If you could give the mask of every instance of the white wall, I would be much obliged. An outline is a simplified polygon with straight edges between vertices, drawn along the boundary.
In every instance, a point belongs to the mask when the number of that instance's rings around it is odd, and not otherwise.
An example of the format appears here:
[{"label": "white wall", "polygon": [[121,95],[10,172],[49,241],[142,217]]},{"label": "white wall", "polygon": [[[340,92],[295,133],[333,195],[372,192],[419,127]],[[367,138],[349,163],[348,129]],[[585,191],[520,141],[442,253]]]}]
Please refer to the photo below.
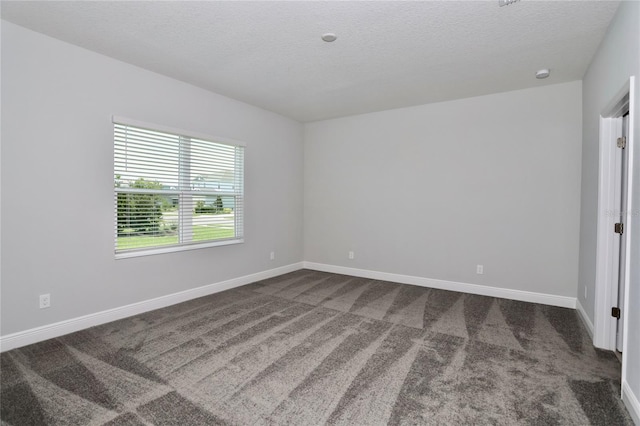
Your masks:
[{"label": "white wall", "polygon": [[[2,215],[2,300],[1,335],[8,334],[273,268],[302,261],[302,165],[303,159],[302,126],[295,121],[47,37],[3,21],[2,26]],[[246,235],[244,244],[129,259],[113,260],[113,143],[111,114],[246,142]],[[38,295],[42,293],[51,293],[52,308],[38,310]],[[270,250],[276,250],[277,261],[269,261]]]},{"label": "white wall", "polygon": [[[581,141],[581,82],[574,82],[305,124],[305,220],[305,260],[318,263],[562,296],[576,297],[577,283]],[[476,264],[484,264],[484,275],[476,275]],[[354,261],[347,258],[348,250],[356,252]]]},{"label": "white wall", "polygon": [[[640,100],[639,76],[640,78],[640,2],[622,2],[612,22],[608,31],[583,79],[583,144],[579,280],[580,286],[578,293],[579,300],[589,318],[594,321],[594,301],[592,297],[585,299],[583,288],[587,288],[588,295],[595,295],[595,271],[597,215],[605,212],[598,212],[598,186],[599,118],[602,111],[633,74],[636,76],[636,109]],[[637,214],[630,216],[626,229],[633,241],[630,257],[632,261],[630,278],[628,319],[629,331],[625,356],[627,362],[626,381],[636,399],[640,394],[640,309],[640,269],[637,259],[640,259],[640,218]],[[633,192],[633,203],[629,210],[635,212],[640,211],[640,150],[637,145],[639,141],[640,118],[637,111],[633,118],[635,127],[634,156],[631,160],[635,171],[632,184]],[[636,415],[640,415],[640,406],[637,407]]]}]

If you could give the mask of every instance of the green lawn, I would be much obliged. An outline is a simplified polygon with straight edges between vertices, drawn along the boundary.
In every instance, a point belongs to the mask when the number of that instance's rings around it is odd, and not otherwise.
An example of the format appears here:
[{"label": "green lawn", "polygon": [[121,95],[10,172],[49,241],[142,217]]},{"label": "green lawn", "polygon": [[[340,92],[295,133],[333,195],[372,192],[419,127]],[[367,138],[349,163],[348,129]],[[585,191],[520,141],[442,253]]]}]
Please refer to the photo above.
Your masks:
[{"label": "green lawn", "polygon": [[[120,236],[117,240],[117,249],[122,250],[178,244],[178,234],[174,235],[152,236]],[[220,239],[233,238],[235,235],[234,230],[225,226],[215,225],[193,225],[193,241],[201,241],[213,239]]]}]

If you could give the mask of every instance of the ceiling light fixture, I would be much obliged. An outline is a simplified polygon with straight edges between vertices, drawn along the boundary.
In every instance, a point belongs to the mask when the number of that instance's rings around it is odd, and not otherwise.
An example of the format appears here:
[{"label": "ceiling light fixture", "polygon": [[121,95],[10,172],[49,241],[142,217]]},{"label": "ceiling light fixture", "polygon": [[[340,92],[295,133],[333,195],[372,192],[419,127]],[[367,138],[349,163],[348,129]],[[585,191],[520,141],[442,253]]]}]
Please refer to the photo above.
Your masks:
[{"label": "ceiling light fixture", "polygon": [[514,3],[520,0],[498,0],[499,5],[500,7],[509,5]]},{"label": "ceiling light fixture", "polygon": [[332,42],[336,40],[337,38],[337,36],[333,33],[326,33],[321,36],[322,40],[326,42]]},{"label": "ceiling light fixture", "polygon": [[550,76],[550,70],[548,69],[542,69],[536,72],[536,78],[539,79],[544,79]]}]

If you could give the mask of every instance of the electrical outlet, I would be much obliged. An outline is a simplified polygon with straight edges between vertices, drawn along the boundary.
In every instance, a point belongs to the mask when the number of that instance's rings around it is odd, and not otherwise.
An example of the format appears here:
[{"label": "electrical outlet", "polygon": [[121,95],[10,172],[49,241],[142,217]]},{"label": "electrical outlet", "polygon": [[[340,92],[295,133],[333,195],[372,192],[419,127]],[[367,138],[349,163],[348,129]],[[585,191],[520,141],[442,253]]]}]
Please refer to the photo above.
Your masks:
[{"label": "electrical outlet", "polygon": [[481,264],[477,265],[476,273],[480,275],[484,273],[483,265],[479,265]]},{"label": "electrical outlet", "polygon": [[40,309],[49,308],[51,303],[50,294],[43,294],[39,296],[39,305]]},{"label": "electrical outlet", "polygon": [[272,251],[270,253],[270,260],[275,260],[275,253],[276,252]]},{"label": "electrical outlet", "polygon": [[348,254],[348,258],[352,260],[353,260],[355,256],[354,255],[354,251],[349,251]]}]

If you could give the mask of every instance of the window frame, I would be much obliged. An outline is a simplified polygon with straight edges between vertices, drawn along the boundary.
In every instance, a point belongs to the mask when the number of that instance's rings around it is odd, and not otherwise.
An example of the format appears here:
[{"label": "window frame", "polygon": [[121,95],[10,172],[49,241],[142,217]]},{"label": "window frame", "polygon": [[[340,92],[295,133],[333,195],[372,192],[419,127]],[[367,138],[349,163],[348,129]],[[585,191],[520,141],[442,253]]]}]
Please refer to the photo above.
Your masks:
[{"label": "window frame", "polygon": [[[137,193],[149,194],[153,193],[165,195],[176,195],[181,198],[193,196],[194,190],[174,189],[160,190],[148,189],[140,190],[133,188],[122,188],[114,187],[114,221],[115,243],[114,249],[115,259],[120,259],[161,254],[244,243],[245,203],[245,192],[244,187],[246,156],[245,158],[246,143],[237,140],[151,123],[144,122],[120,116],[112,115],[112,137],[114,160],[112,168],[115,174],[115,130],[117,125],[136,127],[147,130],[167,133],[178,137],[210,142],[243,149],[242,158],[242,168],[240,176],[240,190],[233,195],[236,208],[240,205],[239,209],[240,219],[234,217],[236,236],[238,227],[241,231],[239,237],[224,239],[191,242],[184,242],[182,232],[178,234],[178,243],[172,245],[126,249],[117,251],[118,224],[117,203],[118,194]],[[181,205],[179,207],[180,213],[179,215],[182,219],[186,207]],[[203,191],[207,193],[218,191]],[[234,210],[234,216],[239,212]],[[182,149],[182,141],[179,145]],[[230,195],[226,193],[221,195]]]}]

